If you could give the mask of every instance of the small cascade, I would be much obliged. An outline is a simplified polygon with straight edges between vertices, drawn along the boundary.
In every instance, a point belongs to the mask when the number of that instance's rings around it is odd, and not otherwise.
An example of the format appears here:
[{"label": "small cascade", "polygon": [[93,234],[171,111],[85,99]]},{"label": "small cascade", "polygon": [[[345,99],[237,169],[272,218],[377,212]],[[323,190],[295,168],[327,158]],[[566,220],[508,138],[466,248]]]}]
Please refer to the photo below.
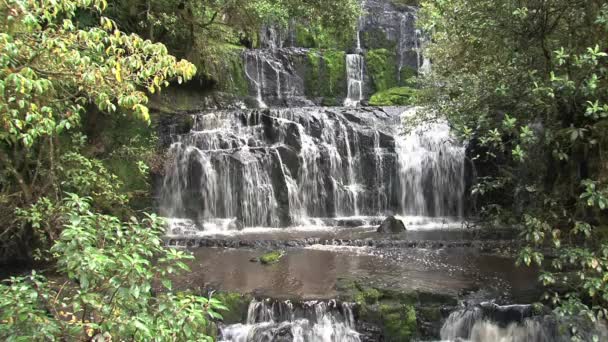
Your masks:
[{"label": "small cascade", "polygon": [[245,76],[249,83],[251,95],[256,97],[258,104],[258,108],[266,108],[270,106],[278,105],[283,106],[287,104],[298,103],[307,104],[311,102],[304,98],[304,81],[302,73],[297,70],[299,61],[307,56],[305,50],[294,48],[283,48],[275,46],[271,48],[246,50],[243,54],[244,68]]},{"label": "small cascade", "polygon": [[290,33],[276,24],[267,24],[262,26],[259,37],[260,37],[260,44],[263,48],[274,49],[283,48],[284,42],[286,40],[286,36]]},{"label": "small cascade", "polygon": [[[449,216],[463,216],[463,196],[465,185],[465,148],[451,142],[450,127],[445,123],[438,122],[425,125],[416,128],[403,138],[397,140],[397,147],[399,159],[399,180],[401,191],[401,212],[407,215],[444,217]],[[417,108],[405,111],[404,116],[415,115]]]},{"label": "small cascade", "polygon": [[335,301],[311,301],[295,304],[289,301],[253,300],[249,305],[246,323],[230,325],[222,327],[219,341],[228,342],[258,342],[289,341],[312,342],[360,342],[359,334],[353,329],[355,324],[351,304],[345,303],[339,304]]},{"label": "small cascade", "polygon": [[347,97],[344,102],[344,106],[349,107],[356,107],[363,99],[364,65],[364,56],[357,54],[347,54],[346,57],[347,81]]},{"label": "small cascade", "polygon": [[579,340],[592,341],[596,337],[598,341],[605,341],[608,337],[608,332],[605,326],[600,323],[592,324],[581,319],[568,321],[564,318],[560,318],[550,315],[535,316],[531,305],[509,305],[501,306],[487,301],[479,304],[460,309],[450,314],[441,329],[440,334],[442,341],[460,341],[483,342],[489,341],[512,342],[563,342],[572,341],[571,326],[579,326]]},{"label": "small cascade", "polygon": [[417,67],[418,72],[422,74],[426,74],[430,73],[431,69],[431,64],[430,59],[423,54],[424,47],[426,43],[426,38],[421,31],[421,30],[417,29],[415,30],[416,36],[415,40],[416,44],[415,49],[416,53]]},{"label": "small cascade", "polygon": [[244,55],[245,61],[245,67],[244,69],[246,77],[255,88],[257,102],[259,108],[267,108],[267,106],[263,99],[262,92],[264,88],[264,68],[262,63],[260,59],[260,55],[253,53],[247,53]]},{"label": "small cascade", "polygon": [[383,158],[384,149],[380,145],[380,134],[378,131],[374,131],[373,139],[374,143],[374,147],[373,152],[374,152],[376,183],[379,190],[378,193],[377,203],[378,213],[381,213],[383,209],[388,207],[389,199],[387,195],[389,193],[387,189],[392,187],[392,183],[390,179],[387,181],[383,178],[386,173],[384,167],[384,156]]}]

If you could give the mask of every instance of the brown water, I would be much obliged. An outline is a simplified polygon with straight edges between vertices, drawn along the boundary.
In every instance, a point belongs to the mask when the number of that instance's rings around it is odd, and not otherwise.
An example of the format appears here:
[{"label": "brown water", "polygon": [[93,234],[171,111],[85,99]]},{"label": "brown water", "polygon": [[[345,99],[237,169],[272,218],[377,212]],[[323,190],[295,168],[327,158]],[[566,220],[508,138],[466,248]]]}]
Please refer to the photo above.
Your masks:
[{"label": "brown water", "polygon": [[474,250],[458,248],[439,250],[407,249],[379,249],[364,247],[313,246],[309,248],[286,250],[286,254],[277,264],[265,265],[249,261],[264,253],[260,250],[212,248],[194,249],[195,260],[191,262],[192,271],[175,279],[178,287],[193,289],[207,287],[276,298],[326,299],[337,296],[336,286],[341,278],[355,279],[373,286],[405,291],[418,290],[429,292],[456,295],[464,292],[482,290],[488,295],[501,296],[523,301],[532,301],[538,299],[536,270],[516,267],[512,259],[498,256],[483,255]]}]

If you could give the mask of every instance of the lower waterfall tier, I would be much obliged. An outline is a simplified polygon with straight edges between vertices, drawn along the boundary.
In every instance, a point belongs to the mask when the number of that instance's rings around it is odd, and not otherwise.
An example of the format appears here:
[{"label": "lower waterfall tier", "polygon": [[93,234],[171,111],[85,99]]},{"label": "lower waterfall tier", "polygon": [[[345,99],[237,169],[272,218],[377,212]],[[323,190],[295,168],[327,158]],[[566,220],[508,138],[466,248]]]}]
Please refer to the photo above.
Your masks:
[{"label": "lower waterfall tier", "polygon": [[234,225],[250,227],[283,227],[305,224],[311,218],[357,216],[380,216],[392,213],[407,215],[439,217],[459,217],[464,213],[465,167],[465,148],[452,142],[447,125],[440,123],[418,128],[402,136],[401,115],[412,115],[414,108],[339,108],[311,107],[275,109],[216,111],[194,115],[190,131],[170,136],[171,145],[161,192],[163,215],[175,218],[189,218],[202,225],[220,219],[235,221]]},{"label": "lower waterfall tier", "polygon": [[249,306],[246,323],[227,326],[222,329],[220,341],[245,342],[270,341],[330,342],[336,341],[347,342],[360,342],[359,334],[354,330],[355,323],[351,305],[347,303],[338,304],[334,301],[309,301],[296,306],[289,301],[253,300]]}]

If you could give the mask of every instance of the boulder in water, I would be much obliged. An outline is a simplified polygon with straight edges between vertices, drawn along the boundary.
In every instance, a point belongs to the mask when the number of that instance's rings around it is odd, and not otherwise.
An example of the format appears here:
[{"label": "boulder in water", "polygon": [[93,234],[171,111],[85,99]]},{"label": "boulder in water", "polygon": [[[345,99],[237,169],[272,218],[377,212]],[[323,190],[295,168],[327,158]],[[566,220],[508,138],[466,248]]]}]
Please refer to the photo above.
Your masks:
[{"label": "boulder in water", "polygon": [[237,219],[231,220],[228,226],[229,230],[236,230],[240,231],[244,229],[244,225],[243,222]]},{"label": "boulder in water", "polygon": [[395,217],[396,216],[388,216],[382,223],[379,227],[378,226],[377,232],[382,233],[399,233],[407,230],[403,222]]}]

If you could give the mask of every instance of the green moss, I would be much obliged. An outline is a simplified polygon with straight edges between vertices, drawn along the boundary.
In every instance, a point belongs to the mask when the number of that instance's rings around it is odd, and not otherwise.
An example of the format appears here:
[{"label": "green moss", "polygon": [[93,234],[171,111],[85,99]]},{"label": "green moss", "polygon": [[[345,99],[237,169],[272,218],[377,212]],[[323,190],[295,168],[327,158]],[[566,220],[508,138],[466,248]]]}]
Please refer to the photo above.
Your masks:
[{"label": "green moss", "polygon": [[234,292],[220,292],[214,294],[214,298],[218,299],[222,304],[228,308],[228,310],[219,312],[223,318],[223,322],[227,324],[233,324],[240,323],[245,321],[247,317],[247,312],[249,304],[253,298],[251,296],[238,293]]},{"label": "green moss", "polygon": [[295,35],[296,45],[300,47],[311,48],[346,50],[353,44],[353,38],[355,35],[354,27],[352,30],[346,30],[334,31],[326,29],[319,25],[314,26],[298,23],[295,27]]},{"label": "green moss", "polygon": [[323,56],[327,69],[329,85],[329,94],[336,95],[343,95],[342,89],[343,90],[346,80],[346,55],[344,51],[328,50]]},{"label": "green moss", "polygon": [[272,264],[277,262],[283,257],[284,253],[283,251],[273,251],[265,254],[260,257],[259,259],[262,264]]},{"label": "green moss", "polygon": [[301,24],[297,24],[295,28],[296,45],[300,47],[310,48],[314,48],[318,47],[315,40],[315,36],[311,29],[306,26]]},{"label": "green moss", "polygon": [[376,304],[382,295],[377,289],[373,288],[369,288],[369,289],[362,290],[357,293],[354,298],[355,302],[360,305],[367,304]]},{"label": "green moss", "polygon": [[409,66],[403,66],[400,71],[399,76],[400,74],[400,85],[402,86],[406,86],[415,87],[417,83],[417,79],[416,78],[418,74],[416,69]]},{"label": "green moss", "polygon": [[248,95],[248,83],[245,77],[244,64],[242,57],[243,47],[241,46],[223,43],[209,47],[212,58],[200,58],[206,62],[200,64],[196,62],[199,73],[204,78],[214,83],[217,90],[229,92],[240,95]]},{"label": "green moss", "polygon": [[366,66],[376,92],[378,92],[392,88],[397,86],[397,69],[396,56],[394,52],[395,51],[384,49],[369,50],[366,55]]},{"label": "green moss", "polygon": [[369,104],[375,106],[381,106],[404,105],[411,105],[415,103],[416,95],[418,90],[408,87],[396,87],[398,88],[393,88],[383,91],[378,92],[372,95],[370,99]]},{"label": "green moss", "polygon": [[391,305],[380,305],[380,312],[383,323],[386,341],[404,342],[412,340],[416,333],[417,329],[417,325],[416,312],[415,308],[411,305],[389,306]]},{"label": "green moss", "polygon": [[313,49],[308,52],[308,58],[309,72],[307,73],[306,84],[307,95],[312,98],[324,98],[327,103],[333,103],[332,99],[344,98],[346,95],[346,55],[344,51],[330,50],[319,50]]}]

